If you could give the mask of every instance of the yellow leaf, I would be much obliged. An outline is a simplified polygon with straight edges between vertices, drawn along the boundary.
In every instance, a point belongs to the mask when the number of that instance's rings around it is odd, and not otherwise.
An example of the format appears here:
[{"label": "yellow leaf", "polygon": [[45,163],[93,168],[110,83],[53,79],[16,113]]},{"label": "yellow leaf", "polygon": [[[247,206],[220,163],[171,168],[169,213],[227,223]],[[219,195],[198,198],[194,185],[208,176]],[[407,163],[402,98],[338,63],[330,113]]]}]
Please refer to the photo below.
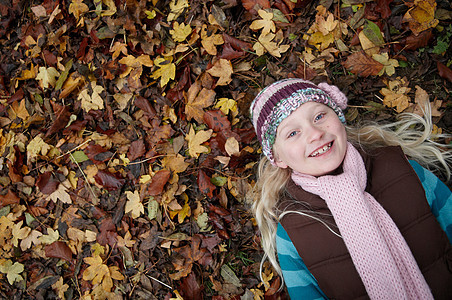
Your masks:
[{"label": "yellow leaf", "polygon": [[179,154],[176,154],[176,156],[168,156],[162,159],[162,166],[165,167],[169,169],[175,173],[180,173],[185,171],[190,164],[190,163],[185,162],[185,157]]},{"label": "yellow leaf", "polygon": [[100,110],[104,108],[104,102],[101,96],[100,95],[104,90],[103,86],[97,85],[95,81],[91,82],[91,88],[92,92],[90,96],[90,89],[86,88],[80,92],[79,97],[78,95],[78,100],[81,101],[81,107],[85,112],[89,112],[91,110]]},{"label": "yellow leaf", "polygon": [[42,233],[36,230],[32,230],[28,236],[24,239],[21,240],[20,246],[23,252],[30,248],[32,243],[35,245],[39,245],[40,243],[41,242],[37,239],[41,236],[42,236]]},{"label": "yellow leaf", "polygon": [[58,230],[54,230],[51,228],[47,228],[47,235],[43,235],[38,238],[39,242],[43,244],[51,244],[59,239],[59,234]]},{"label": "yellow leaf", "polygon": [[276,28],[274,22],[272,21],[273,15],[273,13],[260,9],[258,12],[259,16],[263,19],[261,20],[254,20],[250,26],[250,29],[255,30],[261,29],[262,27],[262,34],[267,34],[271,32],[269,31],[275,32]]},{"label": "yellow leaf", "polygon": [[232,80],[231,76],[233,72],[233,70],[232,65],[230,61],[225,59],[220,59],[214,63],[213,67],[208,70],[206,72],[215,77],[219,77],[219,79],[216,84],[219,85],[225,85],[229,84]]},{"label": "yellow leaf", "polygon": [[118,242],[117,246],[120,247],[127,247],[132,248],[136,241],[131,238],[132,237],[129,231],[127,231],[123,239],[119,234],[118,237]]},{"label": "yellow leaf", "polygon": [[210,35],[208,33],[207,25],[203,24],[201,31],[201,41],[202,45],[207,52],[209,54],[214,56],[218,54],[217,53],[216,45],[220,45],[224,43],[224,40],[222,35],[218,34],[214,34],[214,33]]},{"label": "yellow leaf", "polygon": [[331,33],[327,33],[329,34],[325,35],[319,31],[318,31],[314,33],[309,37],[308,42],[309,44],[315,46],[318,50],[323,50],[329,47],[334,41],[334,35]]},{"label": "yellow leaf", "polygon": [[383,88],[379,91],[384,97],[383,104],[389,107],[395,107],[397,112],[399,113],[405,110],[409,105],[410,98],[407,95],[411,89],[406,86],[407,84],[404,79],[397,78],[396,80],[390,81],[387,84],[388,88]]},{"label": "yellow leaf", "polygon": [[392,76],[395,72],[395,67],[399,67],[398,61],[394,59],[389,59],[388,52],[381,54],[376,54],[372,55],[372,57],[375,61],[380,62],[383,66],[378,75],[380,76],[384,74],[386,72],[387,75]]},{"label": "yellow leaf", "polygon": [[58,199],[63,203],[72,204],[72,201],[66,187],[65,187],[62,182],[61,184],[59,184],[57,189],[51,194],[47,198],[51,200],[55,203],[57,203]]},{"label": "yellow leaf", "polygon": [[45,68],[47,67],[41,67],[40,66],[38,75],[36,76],[36,80],[38,80],[39,84],[42,89],[46,89],[50,86],[55,87],[56,81],[56,77],[60,76],[60,73],[53,67]]},{"label": "yellow leaf", "polygon": [[60,277],[58,281],[53,284],[52,287],[58,294],[58,297],[63,300],[65,300],[65,295],[64,293],[68,290],[69,286],[70,285],[64,284],[63,277]]},{"label": "yellow leaf", "polygon": [[173,30],[170,30],[170,34],[172,35],[174,41],[177,42],[182,42],[191,34],[192,30],[191,26],[189,24],[185,25],[184,23],[179,24],[176,20],[173,25]]},{"label": "yellow leaf", "polygon": [[125,213],[131,212],[131,217],[134,219],[138,218],[140,215],[144,213],[144,207],[141,201],[138,191],[136,191],[133,193],[130,191],[125,191],[128,201],[126,202],[125,209]]},{"label": "yellow leaf", "polygon": [[267,35],[262,34],[259,36],[258,41],[253,45],[253,49],[255,50],[257,55],[259,56],[263,55],[266,51],[273,56],[277,57],[281,57],[281,53],[283,53],[287,51],[290,47],[289,45],[283,45],[281,46],[273,40],[276,36],[276,35],[272,33],[265,34]]},{"label": "yellow leaf", "polygon": [[20,222],[14,225],[12,229],[12,244],[17,248],[19,239],[22,240],[26,238],[30,234],[31,230],[31,228],[27,226],[21,228],[23,223],[23,221],[20,221]]},{"label": "yellow leaf", "polygon": [[214,90],[209,89],[201,87],[201,83],[198,79],[194,84],[191,85],[187,93],[187,100],[185,108],[185,113],[189,122],[193,117],[198,123],[202,123],[203,121],[204,110],[203,109],[213,104],[214,99],[216,94]]},{"label": "yellow leaf", "polygon": [[409,27],[414,34],[417,35],[423,31],[438,26],[439,20],[435,19],[435,12],[437,4],[435,0],[415,0],[414,5],[411,9],[407,11],[403,18],[402,22],[409,22]]},{"label": "yellow leaf", "polygon": [[[90,265],[83,273],[83,280],[91,280],[93,285],[102,284],[105,291],[110,291],[113,284],[110,276],[110,272],[108,266],[104,264],[101,257],[97,255],[92,256],[94,257],[88,257],[84,258],[85,263]],[[104,286],[105,283],[105,288]]]},{"label": "yellow leaf", "polygon": [[31,140],[27,146],[27,157],[28,161],[34,161],[39,154],[41,154],[44,156],[46,156],[48,152],[51,148],[51,146],[44,142],[40,136],[36,136],[33,140]]},{"label": "yellow leaf", "polygon": [[178,18],[180,14],[184,11],[184,9],[189,7],[188,0],[171,0],[171,1],[169,5],[171,12],[168,14],[167,21],[170,22]]},{"label": "yellow leaf", "polygon": [[31,70],[23,70],[20,78],[19,76],[17,79],[20,80],[35,79],[37,74],[37,66],[35,67],[32,63],[30,69]]},{"label": "yellow leaf", "polygon": [[12,286],[16,280],[17,281],[19,282],[23,280],[23,277],[19,274],[24,271],[24,265],[20,263],[16,262],[13,264],[11,260],[2,260],[4,259],[0,260],[0,272],[5,273],[7,276],[8,281]]},{"label": "yellow leaf", "polygon": [[120,53],[123,53],[124,55],[128,55],[127,45],[124,43],[119,42],[115,42],[113,46],[110,48],[110,52],[113,52],[112,56],[112,60],[114,60],[118,57]]},{"label": "yellow leaf", "polygon": [[13,102],[8,108],[8,114],[11,119],[16,119],[14,118],[18,117],[25,121],[26,120],[30,117],[29,113],[26,107],[26,102],[24,98],[23,100],[19,101],[21,102],[17,101]]},{"label": "yellow leaf", "polygon": [[236,112],[237,112],[237,103],[235,100],[227,98],[219,98],[217,103],[214,107],[214,108],[219,109],[226,115],[228,115],[229,111]]},{"label": "yellow leaf", "polygon": [[154,60],[154,64],[159,68],[150,76],[155,79],[161,78],[160,79],[160,83],[161,87],[163,87],[168,83],[170,79],[175,79],[176,69],[176,68],[175,64],[171,62],[171,59],[169,60],[159,57]]},{"label": "yellow leaf", "polygon": [[69,6],[69,13],[73,14],[77,21],[79,21],[80,16],[85,13],[89,11],[89,9],[87,5],[83,3],[83,0],[72,0],[71,4]]},{"label": "yellow leaf", "polygon": [[178,213],[178,220],[179,224],[182,224],[185,218],[190,216],[191,214],[191,209],[188,203],[188,196],[185,201],[185,203],[182,209]]},{"label": "yellow leaf", "polygon": [[210,150],[209,149],[201,144],[209,140],[212,134],[213,130],[211,129],[206,131],[202,131],[202,130],[196,133],[192,125],[190,128],[189,134],[184,138],[188,141],[188,147],[190,156],[193,157],[198,158],[199,154],[202,153],[206,153]]}]

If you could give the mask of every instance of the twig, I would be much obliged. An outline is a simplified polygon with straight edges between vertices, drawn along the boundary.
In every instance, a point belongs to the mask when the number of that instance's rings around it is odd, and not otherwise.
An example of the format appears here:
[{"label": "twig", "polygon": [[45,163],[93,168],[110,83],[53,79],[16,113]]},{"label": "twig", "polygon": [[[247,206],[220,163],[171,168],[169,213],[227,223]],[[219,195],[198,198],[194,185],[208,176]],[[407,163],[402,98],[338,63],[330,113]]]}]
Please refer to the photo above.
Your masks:
[{"label": "twig", "polygon": [[156,281],[161,284],[169,288],[169,289],[173,290],[174,289],[170,286],[155,278],[149,275],[145,274],[146,276],[155,281]]},{"label": "twig", "polygon": [[77,165],[85,180],[88,185],[89,189],[91,192],[94,198],[94,199],[98,200],[97,197],[92,189],[90,184],[84,172],[81,168],[80,166],[73,156],[71,152],[70,155],[72,159]]}]

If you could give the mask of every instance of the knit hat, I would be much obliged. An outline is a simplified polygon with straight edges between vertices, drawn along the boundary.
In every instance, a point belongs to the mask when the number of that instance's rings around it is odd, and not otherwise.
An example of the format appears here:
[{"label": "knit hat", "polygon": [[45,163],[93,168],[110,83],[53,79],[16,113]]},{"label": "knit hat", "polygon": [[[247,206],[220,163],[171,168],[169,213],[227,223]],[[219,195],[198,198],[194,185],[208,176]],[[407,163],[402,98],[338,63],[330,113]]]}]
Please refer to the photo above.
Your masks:
[{"label": "knit hat", "polygon": [[271,162],[274,163],[273,151],[273,147],[276,137],[277,128],[282,121],[303,104],[311,101],[325,104],[335,111],[341,122],[345,124],[345,117],[342,110],[347,107],[347,97],[335,86],[324,83],[317,85],[307,80],[292,78],[278,81],[264,88],[256,97],[253,101],[250,107],[251,118],[259,141],[262,146],[262,151]]}]

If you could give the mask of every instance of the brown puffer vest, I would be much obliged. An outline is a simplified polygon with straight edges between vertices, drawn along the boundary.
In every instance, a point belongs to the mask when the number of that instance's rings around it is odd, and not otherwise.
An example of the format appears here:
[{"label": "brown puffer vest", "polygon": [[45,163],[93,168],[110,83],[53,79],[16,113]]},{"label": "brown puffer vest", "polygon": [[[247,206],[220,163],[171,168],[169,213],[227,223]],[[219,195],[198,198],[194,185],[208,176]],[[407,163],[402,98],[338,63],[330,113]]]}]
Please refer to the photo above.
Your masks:
[{"label": "brown puffer vest", "polygon": [[[384,147],[373,151],[369,154],[362,154],[368,175],[366,191],[375,197],[396,223],[412,252],[432,292],[435,299],[452,299],[452,248],[445,233],[430,210],[422,185],[419,179],[399,147]],[[369,299],[365,288],[356,270],[346,247],[342,239],[331,232],[325,225],[311,218],[295,214],[288,214],[279,220],[294,244],[300,256],[317,281],[322,291],[331,299]],[[287,194],[278,204],[278,208],[282,211],[294,210],[306,212],[321,219],[339,234],[336,224],[324,200],[316,195],[306,192],[291,181],[287,187]]]}]

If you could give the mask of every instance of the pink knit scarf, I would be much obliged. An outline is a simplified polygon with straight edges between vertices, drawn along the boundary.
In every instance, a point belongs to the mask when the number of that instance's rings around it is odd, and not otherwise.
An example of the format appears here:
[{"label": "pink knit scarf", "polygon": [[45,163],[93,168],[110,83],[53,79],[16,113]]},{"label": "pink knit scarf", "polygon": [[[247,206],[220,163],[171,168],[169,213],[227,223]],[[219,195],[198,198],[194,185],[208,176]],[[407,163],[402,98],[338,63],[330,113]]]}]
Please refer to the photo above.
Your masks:
[{"label": "pink knit scarf", "polygon": [[381,205],[376,201],[374,197],[365,191],[367,175],[363,160],[359,152],[348,142],[346,155],[343,164],[343,173],[335,176],[326,175],[319,178],[294,172],[292,178],[294,182],[308,192],[318,195],[325,200],[335,220],[356,268],[365,286],[367,293],[371,299],[433,299],[431,292],[407,244],[396,225]]}]

